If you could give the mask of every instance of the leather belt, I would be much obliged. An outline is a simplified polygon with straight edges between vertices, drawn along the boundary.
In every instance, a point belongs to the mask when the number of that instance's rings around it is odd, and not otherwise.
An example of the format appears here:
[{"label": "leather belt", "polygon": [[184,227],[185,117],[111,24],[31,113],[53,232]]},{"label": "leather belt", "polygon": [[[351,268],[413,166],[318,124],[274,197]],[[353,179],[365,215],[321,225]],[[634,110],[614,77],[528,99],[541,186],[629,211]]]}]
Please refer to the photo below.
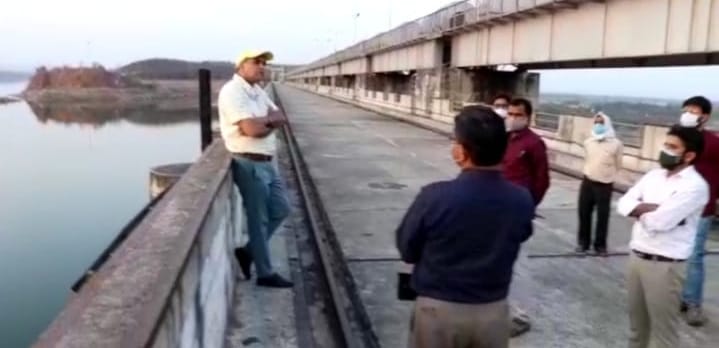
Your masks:
[{"label": "leather belt", "polygon": [[687,260],[674,259],[666,257],[660,255],[656,255],[642,252],[635,250],[631,250],[635,253],[634,254],[643,259],[651,261],[668,262],[683,262]]},{"label": "leather belt", "polygon": [[267,162],[271,161],[273,157],[269,155],[253,153],[234,153],[235,156],[243,157],[253,161],[266,162]]}]

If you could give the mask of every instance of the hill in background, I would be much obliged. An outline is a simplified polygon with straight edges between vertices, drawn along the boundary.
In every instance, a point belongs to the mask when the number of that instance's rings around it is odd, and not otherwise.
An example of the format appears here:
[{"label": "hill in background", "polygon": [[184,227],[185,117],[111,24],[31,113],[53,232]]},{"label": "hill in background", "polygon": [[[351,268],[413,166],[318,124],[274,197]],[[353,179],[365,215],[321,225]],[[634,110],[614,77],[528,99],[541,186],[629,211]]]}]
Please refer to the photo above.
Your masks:
[{"label": "hill in background", "polygon": [[173,59],[156,58],[137,61],[126,65],[116,70],[123,75],[143,79],[196,79],[198,69],[209,69],[213,78],[228,78],[232,76],[234,69],[232,62],[209,61],[195,62]]},{"label": "hill in background", "polygon": [[[196,79],[198,69],[209,69],[213,79],[230,79],[234,72],[234,65],[232,62],[220,61],[210,61],[194,62],[174,59],[156,58],[133,62],[118,69],[116,71],[125,76],[149,80],[164,79]],[[277,65],[269,64],[269,69],[287,67],[288,71],[296,66],[284,65]]]}]

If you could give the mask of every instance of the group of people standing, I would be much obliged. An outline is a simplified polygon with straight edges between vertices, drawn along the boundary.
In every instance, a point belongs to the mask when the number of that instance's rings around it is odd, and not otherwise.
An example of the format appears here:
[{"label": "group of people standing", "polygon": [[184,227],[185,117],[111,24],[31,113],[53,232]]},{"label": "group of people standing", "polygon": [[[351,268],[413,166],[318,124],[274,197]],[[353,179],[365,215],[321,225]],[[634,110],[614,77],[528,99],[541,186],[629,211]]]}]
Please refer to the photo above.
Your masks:
[{"label": "group of people standing", "polygon": [[[654,298],[655,305],[667,305],[668,320],[677,321],[679,312],[685,313],[685,321],[692,326],[702,326],[705,320],[701,307],[703,298],[705,245],[716,209],[717,197],[719,193],[719,137],[706,129],[712,110],[712,103],[704,96],[695,96],[685,100],[682,105],[682,112],[677,124],[670,129],[658,158],[660,168],[646,173],[618,202],[618,213],[638,219],[634,227],[631,245],[632,257],[628,282],[630,293],[630,308],[634,303],[649,303],[643,298],[632,300],[638,289],[635,265],[647,259],[673,263],[673,268],[682,268],[673,278],[663,280],[669,284],[659,286],[641,285],[645,292],[660,289],[672,289],[681,293],[681,298],[672,294],[667,298]],[[584,177],[581,184],[579,199],[579,223],[577,252],[587,252],[591,244],[598,255],[607,256],[607,235],[613,186],[622,168],[623,146],[616,136],[610,118],[601,112],[595,116],[591,136],[584,142],[585,156]],[[593,243],[591,230],[592,214],[595,209],[597,213],[595,233]],[[657,218],[670,224],[651,225]],[[669,300],[676,299],[679,303],[675,305]],[[674,332],[670,330],[660,330],[666,333]]]},{"label": "group of people standing", "polygon": [[413,265],[412,285],[418,294],[412,319],[410,341],[410,347],[506,347],[510,336],[526,331],[529,326],[528,318],[518,315],[511,315],[510,306],[506,300],[520,246],[532,235],[536,208],[542,201],[550,185],[549,166],[546,146],[540,136],[530,129],[533,108],[530,100],[502,95],[495,98],[491,108],[480,106],[470,106],[463,109],[454,119],[454,134],[451,156],[461,172],[456,179],[431,184],[423,188],[408,210],[396,232],[397,246],[403,261]]},{"label": "group of people standing", "polygon": [[[418,295],[411,321],[410,346],[431,348],[474,347],[507,347],[512,325],[528,328],[528,320],[511,314],[507,298],[521,244],[533,235],[533,218],[550,185],[547,149],[541,137],[530,129],[533,107],[529,100],[501,95],[495,98],[491,106],[467,106],[455,117],[451,156],[461,172],[455,179],[433,183],[423,187],[409,208],[396,231],[397,247],[403,261],[413,265],[411,284]],[[660,168],[648,172],[618,201],[617,209],[620,214],[636,219],[632,232],[626,283],[630,324],[630,348],[677,347],[680,312],[686,312],[687,323],[698,326],[704,321],[701,309],[704,274],[704,249],[719,192],[719,138],[705,129],[711,113],[711,102],[700,96],[685,100],[679,124],[670,128],[658,157]],[[221,90],[218,102],[222,138],[233,157],[232,166],[233,178],[242,195],[247,218],[249,243],[234,250],[242,272],[249,280],[253,263],[258,276],[257,285],[278,288],[292,287],[293,283],[274,272],[266,243],[289,213],[289,204],[273,160],[276,149],[274,130],[287,122],[285,116],[259,86],[265,65],[273,57],[269,51],[245,51],[237,61],[235,76]],[[589,138],[584,142],[585,162],[578,200],[577,253],[588,253],[591,246],[597,256],[608,256],[607,239],[613,187],[622,170],[623,144],[617,137],[608,114],[598,113],[593,119]],[[597,214],[595,233],[591,231],[594,210]]]},{"label": "group of people standing", "polygon": [[[529,127],[532,113],[531,102],[500,96],[494,99],[492,109],[480,106],[465,107],[455,118],[452,157],[462,172],[453,180],[434,183],[422,188],[397,230],[397,245],[403,260],[414,265],[412,284],[419,294],[411,320],[410,347],[507,347],[512,323],[507,296],[520,245],[531,236],[535,209],[550,186],[545,143]],[[719,138],[705,129],[711,113],[711,103],[702,96],[686,99],[679,122],[669,130],[658,158],[660,167],[645,174],[617,203],[619,214],[636,219],[632,232],[626,278],[630,327],[630,348],[667,348],[679,346],[679,323],[682,311],[688,324],[699,327],[704,321],[701,306],[704,276],[703,259],[707,235],[715,212],[719,183]],[[596,256],[609,256],[607,240],[614,185],[622,171],[623,143],[617,138],[610,116],[600,112],[593,117],[589,136],[584,143],[585,160],[578,201],[577,253],[587,254],[592,247]],[[597,215],[594,235],[591,228],[595,210]]]}]

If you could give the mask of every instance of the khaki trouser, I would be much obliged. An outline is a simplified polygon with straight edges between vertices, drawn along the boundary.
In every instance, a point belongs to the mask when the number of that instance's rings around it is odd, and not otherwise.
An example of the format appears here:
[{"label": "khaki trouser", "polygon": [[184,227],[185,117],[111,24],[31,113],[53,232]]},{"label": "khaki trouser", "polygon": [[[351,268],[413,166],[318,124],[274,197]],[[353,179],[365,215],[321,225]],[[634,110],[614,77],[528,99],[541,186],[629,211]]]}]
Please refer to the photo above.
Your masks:
[{"label": "khaki trouser", "polygon": [[629,262],[627,276],[627,284],[630,326],[629,348],[675,348],[679,346],[679,337],[680,313],[679,309],[680,299],[686,266],[684,262],[664,262],[644,260],[632,253]]},{"label": "khaki trouser", "polygon": [[508,348],[509,336],[509,310],[506,300],[483,304],[466,304],[449,302],[418,296],[410,325],[410,331],[409,348]]}]

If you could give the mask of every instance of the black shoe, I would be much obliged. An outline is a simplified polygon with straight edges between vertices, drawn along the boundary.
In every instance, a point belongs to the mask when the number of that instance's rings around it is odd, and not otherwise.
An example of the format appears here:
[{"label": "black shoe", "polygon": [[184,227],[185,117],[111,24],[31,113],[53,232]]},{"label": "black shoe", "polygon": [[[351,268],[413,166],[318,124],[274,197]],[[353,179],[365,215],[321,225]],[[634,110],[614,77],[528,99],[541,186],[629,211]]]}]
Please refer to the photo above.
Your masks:
[{"label": "black shoe", "polygon": [[688,325],[695,327],[700,327],[704,325],[705,319],[701,307],[693,305],[689,305],[686,314],[686,321]]},{"label": "black shoe", "polygon": [[686,302],[682,301],[680,305],[680,312],[683,313],[687,312],[688,310],[689,305]]},{"label": "black shoe", "polygon": [[246,279],[251,279],[251,273],[252,257],[249,251],[245,247],[241,247],[235,249],[234,253],[243,274]]},{"label": "black shoe", "polygon": [[531,330],[531,325],[527,317],[515,316],[511,318],[510,325],[510,337],[513,338],[521,335]]},{"label": "black shoe", "polygon": [[586,254],[588,252],[588,248],[585,248],[581,246],[577,246],[574,251],[575,253],[580,254]]},{"label": "black shoe", "polygon": [[266,277],[261,277],[257,279],[257,285],[259,286],[275,288],[289,288],[293,287],[293,283],[285,279],[277,274],[273,274]]}]

